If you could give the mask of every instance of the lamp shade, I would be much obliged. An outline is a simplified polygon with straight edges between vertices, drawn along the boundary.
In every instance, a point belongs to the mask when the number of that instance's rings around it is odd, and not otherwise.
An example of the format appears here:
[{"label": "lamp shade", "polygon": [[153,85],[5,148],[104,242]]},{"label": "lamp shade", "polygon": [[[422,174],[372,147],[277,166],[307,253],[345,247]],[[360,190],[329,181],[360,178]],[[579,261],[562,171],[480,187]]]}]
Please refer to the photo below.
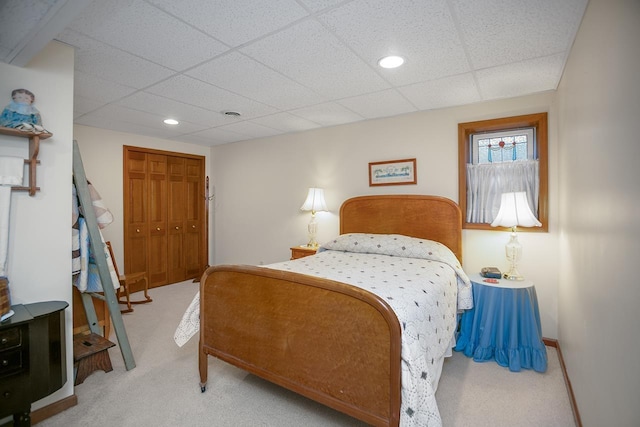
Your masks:
[{"label": "lamp shade", "polygon": [[511,193],[503,193],[501,197],[501,202],[499,211],[491,226],[496,227],[496,226],[511,227],[518,226],[527,227],[540,226],[542,225],[534,215],[531,210],[528,203],[526,192],[513,192]]},{"label": "lamp shade", "polygon": [[310,211],[315,212],[328,210],[326,204],[324,197],[324,193],[323,189],[319,188],[309,188],[307,197],[304,203],[300,209],[303,211]]}]

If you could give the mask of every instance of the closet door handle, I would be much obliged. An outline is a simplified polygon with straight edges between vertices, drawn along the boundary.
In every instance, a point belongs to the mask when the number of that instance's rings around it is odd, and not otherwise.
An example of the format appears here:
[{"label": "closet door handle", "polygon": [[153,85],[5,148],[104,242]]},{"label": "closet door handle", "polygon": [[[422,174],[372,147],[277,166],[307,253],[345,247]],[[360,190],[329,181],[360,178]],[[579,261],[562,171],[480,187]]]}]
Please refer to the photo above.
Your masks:
[{"label": "closet door handle", "polygon": [[140,233],[140,229],[136,229],[136,233]]},{"label": "closet door handle", "polygon": [[179,226],[176,226],[175,229],[178,230],[179,230]]},{"label": "closet door handle", "polygon": [[156,230],[159,231],[162,229],[159,227],[157,227]]},{"label": "closet door handle", "polygon": [[192,228],[194,229],[197,227],[194,225],[192,225]]}]

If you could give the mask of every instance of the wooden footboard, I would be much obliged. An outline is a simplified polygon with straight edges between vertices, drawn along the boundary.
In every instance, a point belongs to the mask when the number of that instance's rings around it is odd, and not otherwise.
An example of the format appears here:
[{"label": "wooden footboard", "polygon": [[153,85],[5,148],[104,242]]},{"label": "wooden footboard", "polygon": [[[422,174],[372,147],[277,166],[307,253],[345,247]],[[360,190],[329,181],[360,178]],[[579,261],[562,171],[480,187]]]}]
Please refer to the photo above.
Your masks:
[{"label": "wooden footboard", "polygon": [[216,266],[208,269],[201,280],[200,291],[200,337],[199,368],[203,392],[207,381],[207,356],[211,355],[328,406],[374,425],[397,426],[399,422],[401,375],[400,361],[401,347],[401,333],[397,318],[388,304],[375,295],[350,285],[293,273],[252,266]]}]

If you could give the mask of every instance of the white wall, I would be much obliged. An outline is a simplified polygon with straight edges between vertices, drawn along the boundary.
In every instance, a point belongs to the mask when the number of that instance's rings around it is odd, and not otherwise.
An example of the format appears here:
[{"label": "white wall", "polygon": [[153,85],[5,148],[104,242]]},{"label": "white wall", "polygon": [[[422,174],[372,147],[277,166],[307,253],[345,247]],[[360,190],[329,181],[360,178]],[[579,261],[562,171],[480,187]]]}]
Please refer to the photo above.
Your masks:
[{"label": "white wall", "polygon": [[[54,136],[42,142],[39,157],[41,162],[37,170],[37,184],[42,190],[32,197],[26,192],[14,192],[11,199],[9,242],[8,276],[13,304],[25,304],[49,300],[71,301],[71,190],[72,142],[73,78],[74,55],[73,48],[53,41],[24,68],[0,63],[0,101],[2,108],[10,102],[12,89],[25,88],[33,92],[36,97],[35,105],[41,113],[44,125]],[[73,391],[72,312],[68,307],[66,315],[67,351],[67,368],[68,380],[61,390],[33,405],[33,410],[71,395]],[[28,157],[28,139],[0,135],[0,155]]]},{"label": "white wall", "polygon": [[210,148],[198,145],[177,142],[163,139],[147,137],[105,130],[86,126],[76,125],[73,129],[73,137],[78,143],[87,177],[98,191],[104,202],[114,216],[114,222],[102,230],[105,240],[111,241],[119,271],[124,271],[123,214],[123,146],[125,145],[205,156],[205,173],[209,175],[209,164]]},{"label": "white wall", "polygon": [[640,149],[638,120],[640,116],[640,48],[640,3],[636,0],[590,0],[558,91],[560,165],[559,181],[561,205],[560,249],[561,265],[559,307],[559,339],[584,426],[640,426],[640,369],[637,361],[640,350],[638,311],[640,304],[640,288],[637,277],[637,264],[640,259],[640,202],[638,186],[640,182]]},{"label": "white wall", "polygon": [[[339,234],[338,216],[341,203],[349,197],[368,194],[396,194],[409,193],[432,194],[458,199],[457,123],[463,122],[549,111],[550,233],[520,233],[520,240],[524,247],[524,258],[521,264],[521,272],[536,283],[544,337],[557,338],[558,249],[557,238],[557,138],[555,114],[555,91],[537,95],[367,121],[342,126],[213,147],[212,152],[212,183],[215,187],[214,220],[214,264],[235,263],[259,264],[287,260],[290,255],[289,247],[307,242],[306,227],[311,214],[299,211],[309,186],[323,187],[330,212],[317,214],[320,242]],[[470,272],[478,271],[482,266],[493,265],[506,269],[504,248],[509,233],[469,230],[464,232],[464,268]],[[368,185],[368,162],[417,157],[417,185],[374,187]]]}]

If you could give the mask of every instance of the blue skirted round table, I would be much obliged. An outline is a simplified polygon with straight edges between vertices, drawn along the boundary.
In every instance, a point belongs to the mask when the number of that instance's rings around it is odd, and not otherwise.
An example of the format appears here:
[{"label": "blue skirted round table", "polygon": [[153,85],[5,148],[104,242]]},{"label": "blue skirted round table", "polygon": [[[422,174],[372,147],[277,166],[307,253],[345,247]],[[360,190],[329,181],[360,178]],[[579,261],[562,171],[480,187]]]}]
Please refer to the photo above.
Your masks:
[{"label": "blue skirted round table", "polygon": [[545,372],[547,368],[547,353],[542,338],[540,318],[536,292],[533,283],[527,280],[521,281],[498,280],[498,283],[487,283],[481,275],[469,275],[472,282],[474,308],[462,313],[460,329],[455,350],[460,351],[477,362],[495,360],[498,364],[516,372],[522,369],[532,369],[538,372]]}]

